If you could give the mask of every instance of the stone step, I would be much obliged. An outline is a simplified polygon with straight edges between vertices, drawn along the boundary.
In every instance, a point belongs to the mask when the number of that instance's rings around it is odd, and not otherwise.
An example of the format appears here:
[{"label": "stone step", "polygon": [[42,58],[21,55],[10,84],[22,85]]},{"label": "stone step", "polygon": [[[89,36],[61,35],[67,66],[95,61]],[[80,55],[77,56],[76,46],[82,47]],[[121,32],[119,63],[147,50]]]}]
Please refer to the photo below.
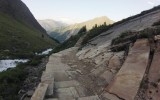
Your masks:
[{"label": "stone step", "polygon": [[62,99],[54,98],[50,98],[48,99],[44,99],[47,100],[77,100],[75,99]]},{"label": "stone step", "polygon": [[150,49],[149,43],[147,39],[140,39],[142,40],[137,40],[132,48],[129,52],[128,56],[122,67],[117,74],[113,80],[109,85],[107,89],[109,93],[117,95],[117,96],[126,100],[134,100],[135,97],[139,89],[139,88],[147,67],[149,59]]},{"label": "stone step", "polygon": [[42,83],[40,83],[36,89],[32,97],[31,96],[31,100],[44,100],[45,95],[48,87],[48,84]]},{"label": "stone step", "polygon": [[122,100],[120,99],[116,96],[112,94],[105,92],[107,93],[103,93],[101,96],[102,100]]},{"label": "stone step", "polygon": [[47,98],[49,99],[44,99],[47,100],[58,100],[58,98]]},{"label": "stone step", "polygon": [[73,99],[63,98],[64,99],[60,98],[54,98],[44,99],[47,100],[100,100],[100,98],[96,95],[94,96],[83,97],[77,98],[71,98]]},{"label": "stone step", "polygon": [[78,82],[74,80],[70,80],[72,81],[67,81],[55,82],[55,88],[62,88],[73,87],[81,85],[78,83],[80,82]]},{"label": "stone step", "polygon": [[76,99],[79,100],[99,100],[101,99],[97,96],[99,95],[97,95],[93,96],[83,97]]},{"label": "stone step", "polygon": [[46,96],[53,96],[54,92],[53,94],[54,86],[54,74],[52,73],[43,72],[41,79],[41,83],[49,84],[48,85],[48,87],[46,92]]},{"label": "stone step", "polygon": [[71,87],[67,88],[60,88],[56,89],[56,93],[55,93],[60,100],[71,100],[75,98],[78,98],[79,96],[79,95],[75,87]]},{"label": "stone step", "polygon": [[72,80],[71,79],[68,74],[64,71],[60,71],[62,72],[55,72],[53,73],[54,75],[55,82],[68,81]]}]

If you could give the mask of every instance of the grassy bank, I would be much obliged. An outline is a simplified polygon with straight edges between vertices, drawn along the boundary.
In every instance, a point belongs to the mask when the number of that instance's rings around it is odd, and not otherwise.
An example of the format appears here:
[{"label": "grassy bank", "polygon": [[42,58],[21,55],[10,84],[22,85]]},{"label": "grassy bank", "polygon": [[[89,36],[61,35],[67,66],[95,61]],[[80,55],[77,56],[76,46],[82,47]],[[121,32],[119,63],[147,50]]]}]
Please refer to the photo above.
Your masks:
[{"label": "grassy bank", "polygon": [[48,36],[46,33],[42,33],[36,29],[24,23],[22,22],[24,21],[18,21],[16,20],[12,17],[6,14],[2,13],[0,13],[0,58],[3,59],[6,57],[13,58],[21,58],[28,57],[32,56],[35,51],[38,52],[36,51],[40,52],[48,48],[55,47],[58,43],[56,42],[50,38]]},{"label": "grassy bank", "polygon": [[37,66],[42,62],[42,58],[44,58],[44,56],[35,56],[31,59],[30,60],[30,61],[24,64],[20,64],[16,67],[15,68],[9,69],[6,71],[1,72],[0,75],[0,100],[19,100],[18,93],[22,86],[24,81],[29,74],[30,74],[28,70],[26,69],[31,68],[33,68],[31,67]]}]

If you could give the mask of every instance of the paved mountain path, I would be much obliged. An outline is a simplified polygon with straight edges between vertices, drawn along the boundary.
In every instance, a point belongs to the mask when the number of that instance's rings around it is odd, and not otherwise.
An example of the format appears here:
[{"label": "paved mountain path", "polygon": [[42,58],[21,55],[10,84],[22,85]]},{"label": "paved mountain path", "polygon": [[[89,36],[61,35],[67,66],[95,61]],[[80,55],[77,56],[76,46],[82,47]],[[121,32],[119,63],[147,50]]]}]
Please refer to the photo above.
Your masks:
[{"label": "paved mountain path", "polygon": [[[134,100],[137,94],[146,71],[149,60],[150,51],[150,47],[149,43],[147,39],[142,39],[136,41],[133,46],[129,51],[129,53],[125,61],[123,61],[125,56],[124,57],[124,52],[111,52],[107,50],[105,46],[94,49],[95,48],[90,48],[82,51],[78,51],[78,47],[73,47],[57,53],[53,54],[49,57],[49,61],[46,66],[46,70],[43,73],[41,80],[41,82],[35,92],[31,100],[125,100]],[[34,97],[42,97],[38,99]],[[48,84],[48,88],[47,85],[45,85]]]}]

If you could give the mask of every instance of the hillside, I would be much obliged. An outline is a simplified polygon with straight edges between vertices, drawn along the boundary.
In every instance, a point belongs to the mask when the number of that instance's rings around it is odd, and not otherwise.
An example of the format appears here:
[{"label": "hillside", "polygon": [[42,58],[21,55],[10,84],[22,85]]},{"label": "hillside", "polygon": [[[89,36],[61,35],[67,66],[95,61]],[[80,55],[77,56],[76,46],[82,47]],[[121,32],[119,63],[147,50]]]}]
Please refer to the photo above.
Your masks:
[{"label": "hillside", "polygon": [[35,52],[39,52],[45,49],[53,47],[57,44],[55,41],[50,38],[49,37],[46,33],[46,32],[39,24],[30,11],[24,3],[20,0],[0,0],[0,54],[1,58],[12,57],[19,57],[21,58],[26,57],[33,54]]},{"label": "hillside", "polygon": [[[87,43],[80,46],[75,45],[74,47],[55,53],[50,56],[49,61],[46,66],[46,68],[41,77],[41,81],[35,91],[31,98],[36,99],[39,97],[46,100],[45,96],[50,97],[49,99],[68,100],[76,99],[79,100],[160,100],[160,66],[159,68],[160,60],[160,10],[160,5],[150,10],[143,12],[142,13],[128,18],[114,24],[106,28],[106,31],[88,40]],[[84,35],[80,40],[86,37]],[[52,83],[48,83],[49,79]]]},{"label": "hillside", "polygon": [[65,27],[67,26],[67,24],[59,21],[56,21],[51,19],[48,19],[44,20],[38,20],[38,21],[43,28],[48,32],[46,33],[49,33],[58,28]]},{"label": "hillside", "polygon": [[63,42],[72,36],[72,35],[76,35],[83,26],[86,26],[87,30],[89,30],[93,28],[93,25],[94,27],[96,23],[98,26],[104,24],[105,21],[107,25],[109,24],[113,24],[113,21],[108,18],[104,16],[102,17],[98,17],[94,19],[81,23],[76,24],[68,26],[64,28],[61,28],[57,29],[50,33],[50,36],[56,39],[61,42]]}]

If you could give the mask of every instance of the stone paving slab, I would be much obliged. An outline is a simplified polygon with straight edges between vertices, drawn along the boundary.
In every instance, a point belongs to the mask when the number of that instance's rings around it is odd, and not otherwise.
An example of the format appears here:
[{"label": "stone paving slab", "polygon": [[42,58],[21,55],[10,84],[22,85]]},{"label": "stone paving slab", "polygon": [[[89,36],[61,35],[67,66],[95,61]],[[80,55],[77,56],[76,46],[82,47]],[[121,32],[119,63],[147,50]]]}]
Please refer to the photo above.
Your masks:
[{"label": "stone paving slab", "polygon": [[66,100],[70,100],[76,98],[80,97],[79,96],[75,88],[76,87],[70,87],[68,88],[61,88],[57,89],[56,94],[57,94],[59,99]]},{"label": "stone paving slab", "polygon": [[96,81],[98,81],[98,85],[105,85],[110,83],[114,76],[115,75],[111,72],[107,70],[105,72],[100,75],[98,80]]},{"label": "stone paving slab", "polygon": [[54,74],[52,73],[47,73],[45,70],[42,74],[41,79],[41,81],[50,80],[54,81]]},{"label": "stone paving slab", "polygon": [[45,83],[49,85],[48,86],[46,94],[48,96],[53,96],[54,92],[53,94],[54,86],[54,77],[53,73],[49,73],[43,72],[41,79],[41,83]]},{"label": "stone paving slab", "polygon": [[90,96],[86,97],[78,98],[78,100],[100,100],[98,96],[97,95],[95,96]]},{"label": "stone paving slab", "polygon": [[50,98],[48,99],[44,99],[47,100],[59,100],[56,98]]},{"label": "stone paving slab", "polygon": [[118,73],[115,77],[114,79],[110,84],[107,90],[109,91],[109,93],[115,94],[120,97],[126,100],[134,100],[135,97],[137,93],[139,88],[144,75],[146,70],[149,58],[150,49],[149,44],[147,39],[143,39],[141,40],[137,40],[133,47],[132,48],[129,52],[128,56],[122,67]]},{"label": "stone paving slab", "polygon": [[63,64],[63,63],[56,61],[58,62],[53,62],[53,65],[52,63],[48,63],[46,66],[46,72],[59,72],[69,70],[70,68],[67,64]]},{"label": "stone paving slab", "polygon": [[101,100],[122,100],[120,99],[114,95],[106,92],[107,93],[103,93],[102,96],[103,99]]},{"label": "stone paving slab", "polygon": [[80,85],[75,87],[79,95],[79,97],[84,97],[88,95],[88,93],[87,89]]},{"label": "stone paving slab", "polygon": [[59,72],[55,72],[53,73],[54,75],[55,82],[68,81],[70,81],[71,80],[66,72],[61,72],[63,71]]},{"label": "stone paving slab", "polygon": [[72,81],[67,81],[55,82],[55,88],[62,88],[73,87],[81,85],[78,83],[80,82],[78,82],[74,80],[70,80]]},{"label": "stone paving slab", "polygon": [[48,87],[48,84],[42,83],[40,83],[34,93],[31,99],[32,100],[44,100],[45,95]]}]

